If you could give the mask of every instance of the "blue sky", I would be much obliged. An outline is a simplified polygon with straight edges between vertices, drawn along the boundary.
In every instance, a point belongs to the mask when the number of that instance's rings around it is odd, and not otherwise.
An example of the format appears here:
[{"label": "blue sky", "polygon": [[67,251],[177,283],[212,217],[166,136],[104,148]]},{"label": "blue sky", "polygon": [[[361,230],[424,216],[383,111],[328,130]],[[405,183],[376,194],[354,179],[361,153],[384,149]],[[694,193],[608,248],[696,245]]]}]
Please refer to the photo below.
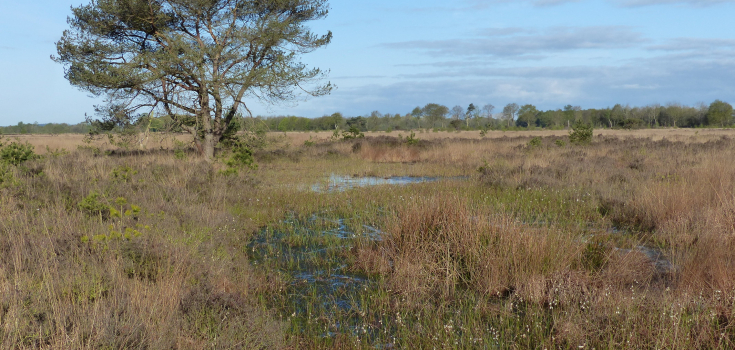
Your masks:
[{"label": "blue sky", "polygon": [[[735,103],[735,0],[428,0],[332,0],[329,18],[311,24],[315,32],[333,31],[335,40],[328,47],[304,56],[303,61],[310,65],[331,70],[329,80],[338,87],[331,95],[274,106],[248,100],[250,109],[257,115],[293,115],[316,117],[339,111],[349,116],[364,115],[374,111],[406,114],[413,108],[430,102],[453,106],[494,104],[498,112],[506,103],[533,104],[542,109],[557,109],[569,104],[590,108],[604,108],[618,103],[636,105],[676,102],[690,105],[719,99]],[[12,125],[18,122],[81,122],[99,101],[70,86],[63,76],[63,68],[48,58],[56,52],[54,43],[65,29],[70,7],[87,1],[42,0],[22,1],[0,0],[0,94],[3,107],[0,111],[0,125]]]}]

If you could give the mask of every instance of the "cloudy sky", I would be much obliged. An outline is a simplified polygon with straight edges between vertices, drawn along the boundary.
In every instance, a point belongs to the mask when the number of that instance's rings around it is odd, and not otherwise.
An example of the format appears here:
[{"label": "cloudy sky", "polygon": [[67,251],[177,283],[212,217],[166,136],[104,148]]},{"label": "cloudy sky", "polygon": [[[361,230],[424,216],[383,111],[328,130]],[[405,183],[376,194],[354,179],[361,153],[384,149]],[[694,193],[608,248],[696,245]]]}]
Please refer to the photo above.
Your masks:
[{"label": "cloudy sky", "polygon": [[[316,117],[340,111],[349,116],[363,115],[375,111],[403,114],[431,102],[449,106],[490,103],[501,109],[506,103],[533,104],[542,109],[557,109],[569,104],[590,108],[604,108],[618,103],[636,105],[676,102],[690,105],[719,99],[735,103],[735,0],[374,0],[370,1],[332,0],[329,18],[311,25],[319,34],[331,29],[335,38],[328,47],[303,57],[308,65],[331,70],[329,80],[339,88],[329,96],[269,107],[251,100],[249,106],[255,115],[293,115]],[[70,86],[63,78],[63,68],[49,59],[66,24],[69,7],[87,0],[46,0],[20,1],[0,0],[0,102],[0,125],[11,125],[20,122],[81,122],[99,101]]]}]

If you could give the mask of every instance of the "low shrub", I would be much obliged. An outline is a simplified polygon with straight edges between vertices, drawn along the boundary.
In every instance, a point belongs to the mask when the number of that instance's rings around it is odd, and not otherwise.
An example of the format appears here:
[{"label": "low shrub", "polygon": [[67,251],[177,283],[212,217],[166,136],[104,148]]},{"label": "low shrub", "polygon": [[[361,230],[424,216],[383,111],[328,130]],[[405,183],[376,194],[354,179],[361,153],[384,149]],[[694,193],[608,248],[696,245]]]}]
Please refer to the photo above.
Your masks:
[{"label": "low shrub", "polygon": [[534,137],[528,142],[527,146],[530,148],[537,148],[541,146],[542,144],[542,139],[539,137]]},{"label": "low shrub", "polygon": [[27,161],[32,160],[39,158],[37,154],[34,153],[34,148],[31,144],[27,143],[12,142],[7,145],[0,144],[0,162],[2,162],[16,166],[17,166]]},{"label": "low shrub", "polygon": [[580,145],[585,145],[591,143],[593,135],[593,129],[592,125],[580,122],[576,122],[572,127],[572,129],[569,133],[569,139],[570,143]]}]

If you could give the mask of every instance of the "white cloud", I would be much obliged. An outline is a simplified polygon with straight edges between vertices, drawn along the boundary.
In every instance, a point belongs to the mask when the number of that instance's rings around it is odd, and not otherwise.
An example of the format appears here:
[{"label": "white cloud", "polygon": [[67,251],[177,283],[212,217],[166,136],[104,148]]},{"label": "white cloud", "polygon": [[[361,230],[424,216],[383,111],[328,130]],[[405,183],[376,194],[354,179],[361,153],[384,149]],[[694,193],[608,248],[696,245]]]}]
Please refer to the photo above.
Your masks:
[{"label": "white cloud", "polygon": [[[531,103],[542,109],[555,109],[567,104],[580,105],[586,108],[603,108],[617,104],[644,105],[674,101],[690,104],[735,96],[735,59],[727,59],[727,53],[705,51],[668,54],[634,59],[618,64],[552,66],[544,67],[529,65],[502,68],[479,63],[454,66],[439,66],[432,72],[399,75],[394,83],[356,85],[336,91],[332,96],[302,105],[310,116],[318,116],[340,110],[350,115],[358,115],[378,108],[381,112],[406,113],[416,106],[432,102],[450,105],[474,103],[479,104],[491,103],[499,107],[512,101],[520,104]],[[734,57],[735,48],[728,57]]]},{"label": "white cloud", "polygon": [[704,51],[708,52],[717,50],[730,49],[735,49],[735,39],[700,38],[675,38],[669,40],[665,43],[650,46],[649,49],[653,50],[670,51],[697,51],[701,52]]},{"label": "white cloud", "polygon": [[636,32],[625,26],[599,26],[595,27],[556,27],[540,31],[536,31],[514,28],[494,28],[483,31],[482,35],[474,38],[466,39],[436,40],[418,40],[383,44],[384,47],[403,50],[413,50],[436,56],[455,56],[464,57],[481,56],[510,57],[534,55],[541,59],[546,55],[562,51],[593,49],[611,49],[635,47],[647,41],[640,33]]},{"label": "white cloud", "polygon": [[650,85],[630,84],[625,84],[621,85],[611,86],[612,88],[621,89],[644,90],[654,90],[660,88],[660,86],[658,85]]}]

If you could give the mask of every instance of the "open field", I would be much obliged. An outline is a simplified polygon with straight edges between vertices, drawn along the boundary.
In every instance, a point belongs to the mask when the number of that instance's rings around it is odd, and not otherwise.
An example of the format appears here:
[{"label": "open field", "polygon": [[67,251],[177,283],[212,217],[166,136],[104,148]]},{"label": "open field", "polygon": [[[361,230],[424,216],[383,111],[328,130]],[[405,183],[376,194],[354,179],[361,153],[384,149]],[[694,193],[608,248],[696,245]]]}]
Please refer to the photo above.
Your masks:
[{"label": "open field", "polygon": [[665,129],[632,131],[596,130],[591,145],[570,145],[566,131],[492,132],[481,138],[478,132],[417,132],[414,144],[406,143],[407,132],[369,133],[362,139],[331,141],[331,133],[271,133],[265,146],[253,152],[258,168],[228,172],[223,162],[201,163],[195,152],[170,138],[151,135],[145,151],[121,150],[104,140],[86,143],[77,135],[17,137],[34,145],[43,158],[0,167],[0,349],[238,349],[403,348],[407,349],[696,348],[729,349],[735,347],[735,150],[735,136],[731,130],[701,129]]},{"label": "open field", "polygon": [[[691,129],[674,128],[670,129],[652,129],[630,130],[604,129],[595,130],[595,135],[606,136],[612,136],[620,138],[649,138],[653,140],[668,139],[672,141],[691,141],[693,137],[703,141],[713,137],[733,135],[733,129]],[[417,138],[427,140],[460,139],[492,139],[516,137],[543,137],[556,136],[560,137],[569,135],[567,130],[545,130],[515,131],[504,131],[490,130],[482,137],[479,131],[463,131],[449,132],[443,131],[435,132],[428,130],[414,131]],[[315,140],[329,140],[333,132],[290,132],[285,134],[292,140],[294,145],[300,145],[311,138]],[[412,131],[394,131],[390,132],[366,132],[365,136],[376,136],[407,137]]]},{"label": "open field", "polygon": [[[109,138],[103,136],[92,140],[86,140],[86,135],[82,134],[61,134],[57,135],[45,134],[15,134],[11,135],[0,135],[8,141],[16,141],[24,143],[30,143],[35,147],[35,151],[40,154],[44,154],[50,150],[75,150],[81,147],[89,146],[96,147],[102,150],[114,150],[120,148],[110,144]],[[131,149],[138,149],[142,148],[153,149],[172,149],[175,147],[174,140],[178,140],[182,142],[190,142],[192,138],[188,135],[178,134],[166,134],[150,133],[146,139],[146,135],[139,135],[131,140]],[[145,147],[140,147],[142,143]]]},{"label": "open field", "polygon": [[[733,135],[733,129],[709,129],[674,128],[670,129],[652,129],[630,130],[603,129],[594,131],[596,136],[612,136],[620,138],[649,138],[655,141],[665,138],[671,141],[705,141],[716,137]],[[413,131],[418,138],[426,140],[461,139],[494,139],[508,137],[534,137],[565,136],[569,134],[567,130],[498,131],[489,130],[485,136],[481,136],[479,131],[435,132],[429,130]],[[84,134],[71,134],[51,135],[37,134],[27,135],[0,135],[8,139],[17,139],[23,142],[28,142],[34,145],[38,153],[45,153],[47,145],[51,150],[62,149],[72,150],[83,144]],[[298,146],[303,145],[304,141],[311,140],[319,142],[329,141],[332,137],[333,132],[289,132],[285,133],[273,132],[273,135],[286,135],[293,145]],[[174,135],[152,133],[145,142],[146,148],[171,148],[175,139],[186,143],[191,139],[189,135],[183,134]],[[378,136],[407,137],[412,131],[393,131],[391,132],[367,132],[366,136],[373,137]],[[107,139],[103,138],[92,143],[96,146],[112,148]]]}]

